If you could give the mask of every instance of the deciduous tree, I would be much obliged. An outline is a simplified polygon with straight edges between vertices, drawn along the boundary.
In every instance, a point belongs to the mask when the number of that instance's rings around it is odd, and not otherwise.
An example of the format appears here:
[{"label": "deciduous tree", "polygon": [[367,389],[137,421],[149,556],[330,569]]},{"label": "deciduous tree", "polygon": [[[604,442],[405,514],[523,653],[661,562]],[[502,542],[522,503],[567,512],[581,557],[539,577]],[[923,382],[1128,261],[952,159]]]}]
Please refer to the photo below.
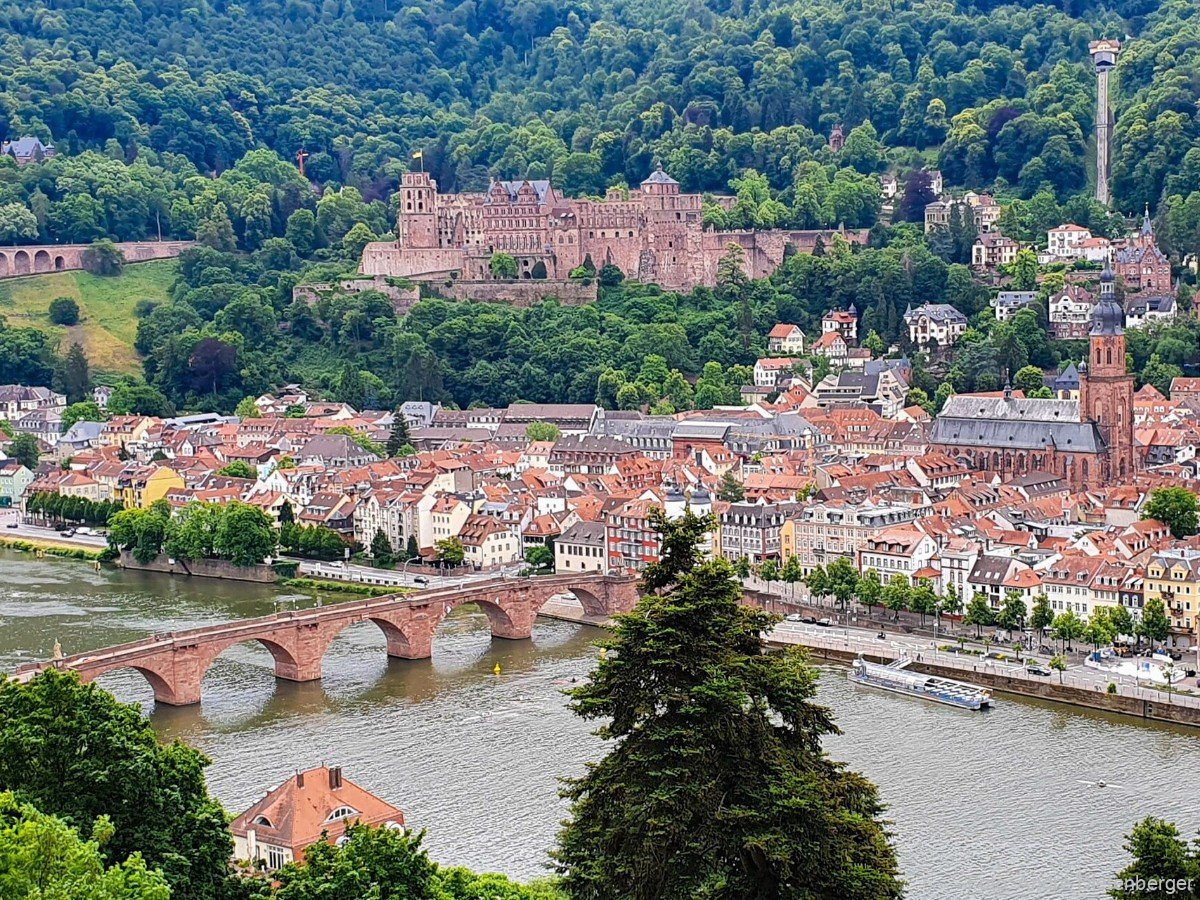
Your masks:
[{"label": "deciduous tree", "polygon": [[100,816],[107,816],[113,831],[101,850],[106,865],[117,865],[139,852],[148,866],[160,869],[171,887],[171,897],[187,900],[217,900],[222,894],[233,844],[221,806],[207,794],[203,771],[210,762],[199,752],[179,742],[161,743],[155,729],[134,705],[121,704],[95,684],[81,684],[75,674],[48,670],[24,684],[9,680],[0,681],[0,790],[12,791],[34,803],[40,811],[60,817],[69,824],[88,830]]}]

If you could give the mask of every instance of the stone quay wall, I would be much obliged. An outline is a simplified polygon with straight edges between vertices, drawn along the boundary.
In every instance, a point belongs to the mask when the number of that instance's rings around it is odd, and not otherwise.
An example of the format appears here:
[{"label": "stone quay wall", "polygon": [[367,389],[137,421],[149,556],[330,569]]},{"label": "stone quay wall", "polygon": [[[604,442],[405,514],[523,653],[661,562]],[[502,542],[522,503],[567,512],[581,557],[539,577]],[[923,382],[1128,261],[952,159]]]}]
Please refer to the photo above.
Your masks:
[{"label": "stone quay wall", "polygon": [[122,551],[117,565],[123,568],[169,574],[223,579],[259,583],[273,583],[279,580],[278,574],[271,565],[263,564],[247,566],[236,566],[221,560],[195,560],[187,561],[170,559],[164,555],[159,555],[148,563],[143,564],[134,559],[129,551]]}]

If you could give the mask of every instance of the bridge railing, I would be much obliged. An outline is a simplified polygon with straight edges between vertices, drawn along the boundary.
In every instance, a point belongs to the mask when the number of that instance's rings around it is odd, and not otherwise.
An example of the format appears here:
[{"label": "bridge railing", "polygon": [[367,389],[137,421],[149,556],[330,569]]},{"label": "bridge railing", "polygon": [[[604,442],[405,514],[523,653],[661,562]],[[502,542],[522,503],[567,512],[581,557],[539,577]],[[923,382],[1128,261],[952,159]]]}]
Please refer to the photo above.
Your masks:
[{"label": "bridge railing", "polygon": [[301,610],[284,610],[263,616],[182,630],[156,633],[147,638],[47,661],[25,663],[12,670],[15,676],[28,676],[49,667],[73,668],[85,664],[109,663],[115,660],[135,660],[148,654],[191,645],[198,638],[227,638],[245,633],[248,640],[265,627],[289,623],[298,624],[349,617],[383,609],[426,605],[456,598],[464,594],[474,597],[497,589],[516,590],[532,587],[569,587],[626,580],[620,576],[581,573],[577,575],[495,578],[458,585],[433,588],[417,593],[393,594]]}]

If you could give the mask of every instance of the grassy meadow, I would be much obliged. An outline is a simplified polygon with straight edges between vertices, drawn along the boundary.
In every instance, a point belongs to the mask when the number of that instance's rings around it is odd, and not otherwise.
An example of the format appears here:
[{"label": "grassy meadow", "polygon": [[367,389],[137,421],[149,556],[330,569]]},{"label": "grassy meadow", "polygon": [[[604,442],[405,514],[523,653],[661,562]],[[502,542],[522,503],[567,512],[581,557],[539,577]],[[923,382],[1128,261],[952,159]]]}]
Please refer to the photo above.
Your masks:
[{"label": "grassy meadow", "polygon": [[[12,326],[37,328],[59,336],[62,352],[76,340],[82,344],[94,372],[120,374],[138,371],[141,363],[132,346],[138,325],[133,310],[139,300],[163,301],[179,270],[177,260],[158,260],[126,265],[119,277],[99,277],[80,271],[59,272],[0,280],[0,313]],[[78,325],[68,327],[52,325],[48,317],[49,303],[58,296],[76,299],[81,310]]]}]

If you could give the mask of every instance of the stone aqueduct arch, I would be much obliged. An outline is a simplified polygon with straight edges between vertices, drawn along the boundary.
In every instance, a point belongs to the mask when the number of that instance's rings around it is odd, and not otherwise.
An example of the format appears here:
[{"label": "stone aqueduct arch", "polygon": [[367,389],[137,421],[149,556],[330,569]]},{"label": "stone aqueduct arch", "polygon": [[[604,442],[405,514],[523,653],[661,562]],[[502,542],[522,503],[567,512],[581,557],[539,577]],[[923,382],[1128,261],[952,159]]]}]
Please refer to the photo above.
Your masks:
[{"label": "stone aqueduct arch", "polygon": [[116,670],[131,668],[141,673],[152,688],[156,702],[176,706],[200,702],[202,676],[222,652],[237,644],[255,641],[271,652],[276,678],[300,682],[320,680],[323,656],[336,638],[347,626],[370,620],[384,632],[388,656],[411,659],[429,658],[436,628],[453,609],[474,602],[487,616],[493,637],[529,639],[539,610],[553,597],[570,591],[578,598],[586,614],[600,618],[631,609],[638,599],[636,580],[630,576],[602,576],[593,574],[477,583],[466,589],[432,591],[414,598],[390,597],[287,613],[166,634],[49,663],[26,665],[15,672],[17,678],[27,678],[47,667],[75,670],[85,682]]},{"label": "stone aqueduct arch", "polygon": [[[15,277],[24,275],[83,269],[83,254],[89,245],[78,244],[60,245],[10,247],[0,247],[0,278]],[[128,263],[175,257],[184,249],[193,246],[194,242],[186,241],[140,242],[125,242],[116,244]]]}]

